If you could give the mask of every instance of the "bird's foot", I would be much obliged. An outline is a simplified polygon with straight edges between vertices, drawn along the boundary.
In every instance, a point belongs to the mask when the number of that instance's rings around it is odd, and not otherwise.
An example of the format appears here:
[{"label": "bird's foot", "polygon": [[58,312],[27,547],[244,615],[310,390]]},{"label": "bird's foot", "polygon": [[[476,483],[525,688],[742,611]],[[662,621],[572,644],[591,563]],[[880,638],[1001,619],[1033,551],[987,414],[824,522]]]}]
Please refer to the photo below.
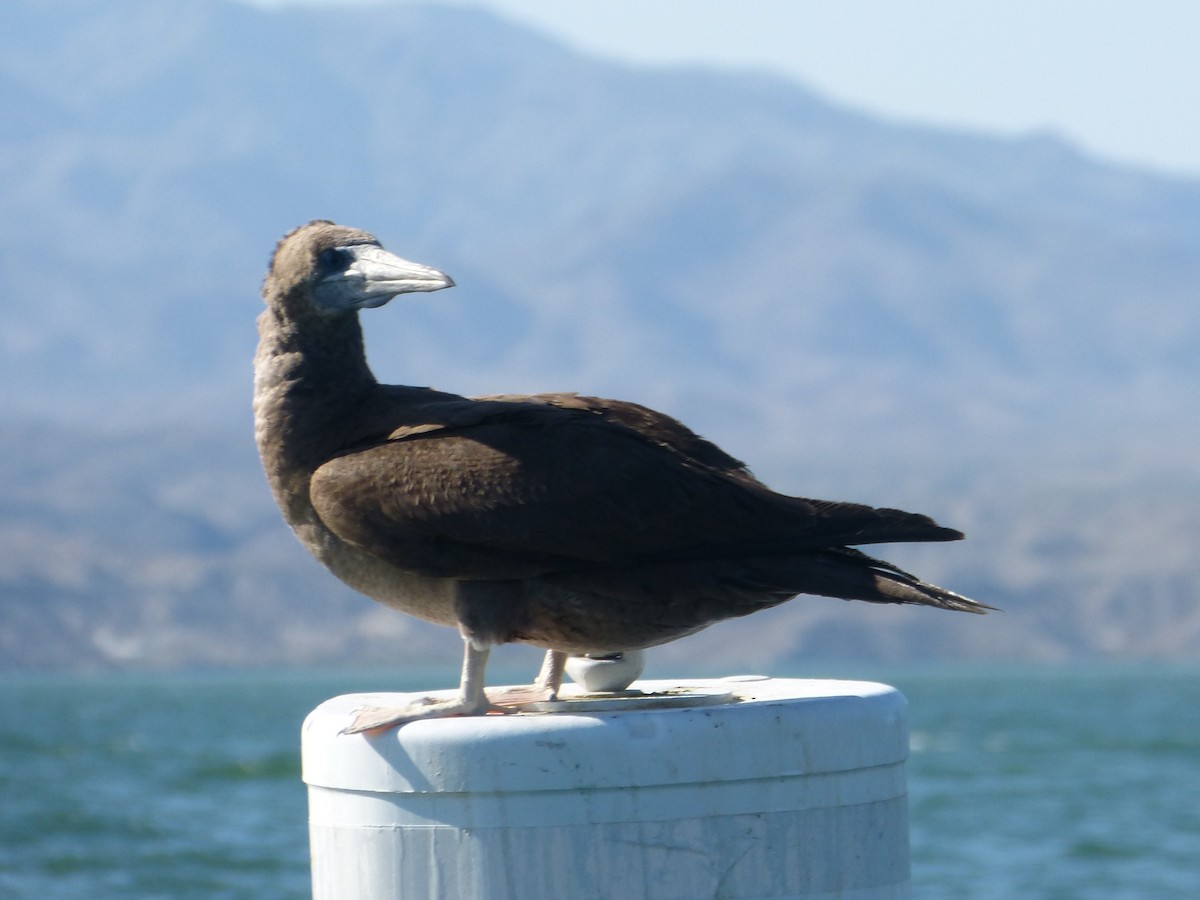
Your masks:
[{"label": "bird's foot", "polygon": [[557,700],[558,687],[537,683],[529,685],[513,686],[489,689],[487,693],[490,701],[509,712],[516,712],[524,704]]},{"label": "bird's foot", "polygon": [[404,707],[366,707],[358,710],[353,722],[340,733],[353,734],[384,730],[418,720],[459,716],[476,716],[491,713],[510,713],[515,711],[488,702],[486,698],[482,702],[460,696],[449,699],[423,697]]}]

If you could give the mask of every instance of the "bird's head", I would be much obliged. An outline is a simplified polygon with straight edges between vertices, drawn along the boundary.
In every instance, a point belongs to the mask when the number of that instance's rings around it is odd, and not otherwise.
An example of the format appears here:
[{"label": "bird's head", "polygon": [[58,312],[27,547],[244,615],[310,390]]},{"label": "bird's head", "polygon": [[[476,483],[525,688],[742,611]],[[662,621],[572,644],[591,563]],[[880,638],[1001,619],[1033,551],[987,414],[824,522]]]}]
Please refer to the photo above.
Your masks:
[{"label": "bird's head", "polygon": [[438,270],[403,259],[383,249],[378,240],[371,234],[323,220],[316,220],[294,230],[281,240],[275,250],[262,290],[268,303],[285,303],[293,314],[307,312],[329,317],[337,317],[360,309],[380,307],[401,293],[434,291],[455,285],[451,278]]}]

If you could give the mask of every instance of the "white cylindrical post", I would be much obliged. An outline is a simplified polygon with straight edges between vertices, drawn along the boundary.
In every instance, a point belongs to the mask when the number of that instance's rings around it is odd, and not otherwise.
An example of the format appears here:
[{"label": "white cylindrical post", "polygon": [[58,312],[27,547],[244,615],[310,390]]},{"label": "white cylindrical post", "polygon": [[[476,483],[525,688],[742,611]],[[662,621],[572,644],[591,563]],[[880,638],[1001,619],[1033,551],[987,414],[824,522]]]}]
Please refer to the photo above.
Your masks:
[{"label": "white cylindrical post", "polygon": [[910,896],[905,775],[907,732],[904,697],[892,687],[866,682],[733,678],[710,681],[643,682],[613,701],[565,700],[543,713],[420,721],[374,735],[340,735],[360,706],[404,706],[405,695],[348,695],[325,702],[308,716],[303,733],[303,778],[308,786],[314,899],[428,900],[447,897],[528,900],[568,898],[843,898],[849,900],[893,900]]}]

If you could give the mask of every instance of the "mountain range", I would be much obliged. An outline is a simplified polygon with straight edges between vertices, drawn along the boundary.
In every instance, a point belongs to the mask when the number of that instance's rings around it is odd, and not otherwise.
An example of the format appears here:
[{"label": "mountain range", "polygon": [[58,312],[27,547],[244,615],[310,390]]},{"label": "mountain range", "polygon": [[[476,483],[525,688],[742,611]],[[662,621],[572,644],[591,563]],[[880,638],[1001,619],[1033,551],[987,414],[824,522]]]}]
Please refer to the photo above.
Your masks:
[{"label": "mountain range", "polygon": [[1103,162],[1046,133],[1008,139],[875,119],[765,73],[627,67],[581,54],[477,9],[408,3],[262,8],[228,0],[9,0],[0,32],[0,299],[0,447],[0,667],[149,667],[453,659],[457,635],[402,618],[350,593],[304,556],[276,513],[255,460],[248,403],[259,283],[275,240],[317,216],[372,230],[390,250],[452,273],[459,287],[363,314],[371,363],[381,379],[476,394],[565,389],[637,400],[680,417],[788,493],[918,509],[969,533],[965,544],[888,549],[889,558],[1006,611],[983,619],[804,598],[655,652],[666,663],[774,664],[808,658],[947,659],[1195,658],[1200,644],[1200,415],[1200,182]]}]

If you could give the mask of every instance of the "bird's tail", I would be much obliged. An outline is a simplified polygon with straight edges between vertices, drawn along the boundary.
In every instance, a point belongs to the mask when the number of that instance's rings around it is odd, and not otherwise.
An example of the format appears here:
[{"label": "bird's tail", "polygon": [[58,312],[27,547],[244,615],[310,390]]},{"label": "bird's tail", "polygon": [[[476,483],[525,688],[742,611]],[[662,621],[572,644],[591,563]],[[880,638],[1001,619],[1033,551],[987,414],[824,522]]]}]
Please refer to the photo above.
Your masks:
[{"label": "bird's tail", "polygon": [[874,558],[851,548],[836,548],[806,556],[801,568],[803,584],[798,587],[799,592],[867,602],[926,605],[942,609],[983,614],[995,608],[924,581],[885,561]]}]

